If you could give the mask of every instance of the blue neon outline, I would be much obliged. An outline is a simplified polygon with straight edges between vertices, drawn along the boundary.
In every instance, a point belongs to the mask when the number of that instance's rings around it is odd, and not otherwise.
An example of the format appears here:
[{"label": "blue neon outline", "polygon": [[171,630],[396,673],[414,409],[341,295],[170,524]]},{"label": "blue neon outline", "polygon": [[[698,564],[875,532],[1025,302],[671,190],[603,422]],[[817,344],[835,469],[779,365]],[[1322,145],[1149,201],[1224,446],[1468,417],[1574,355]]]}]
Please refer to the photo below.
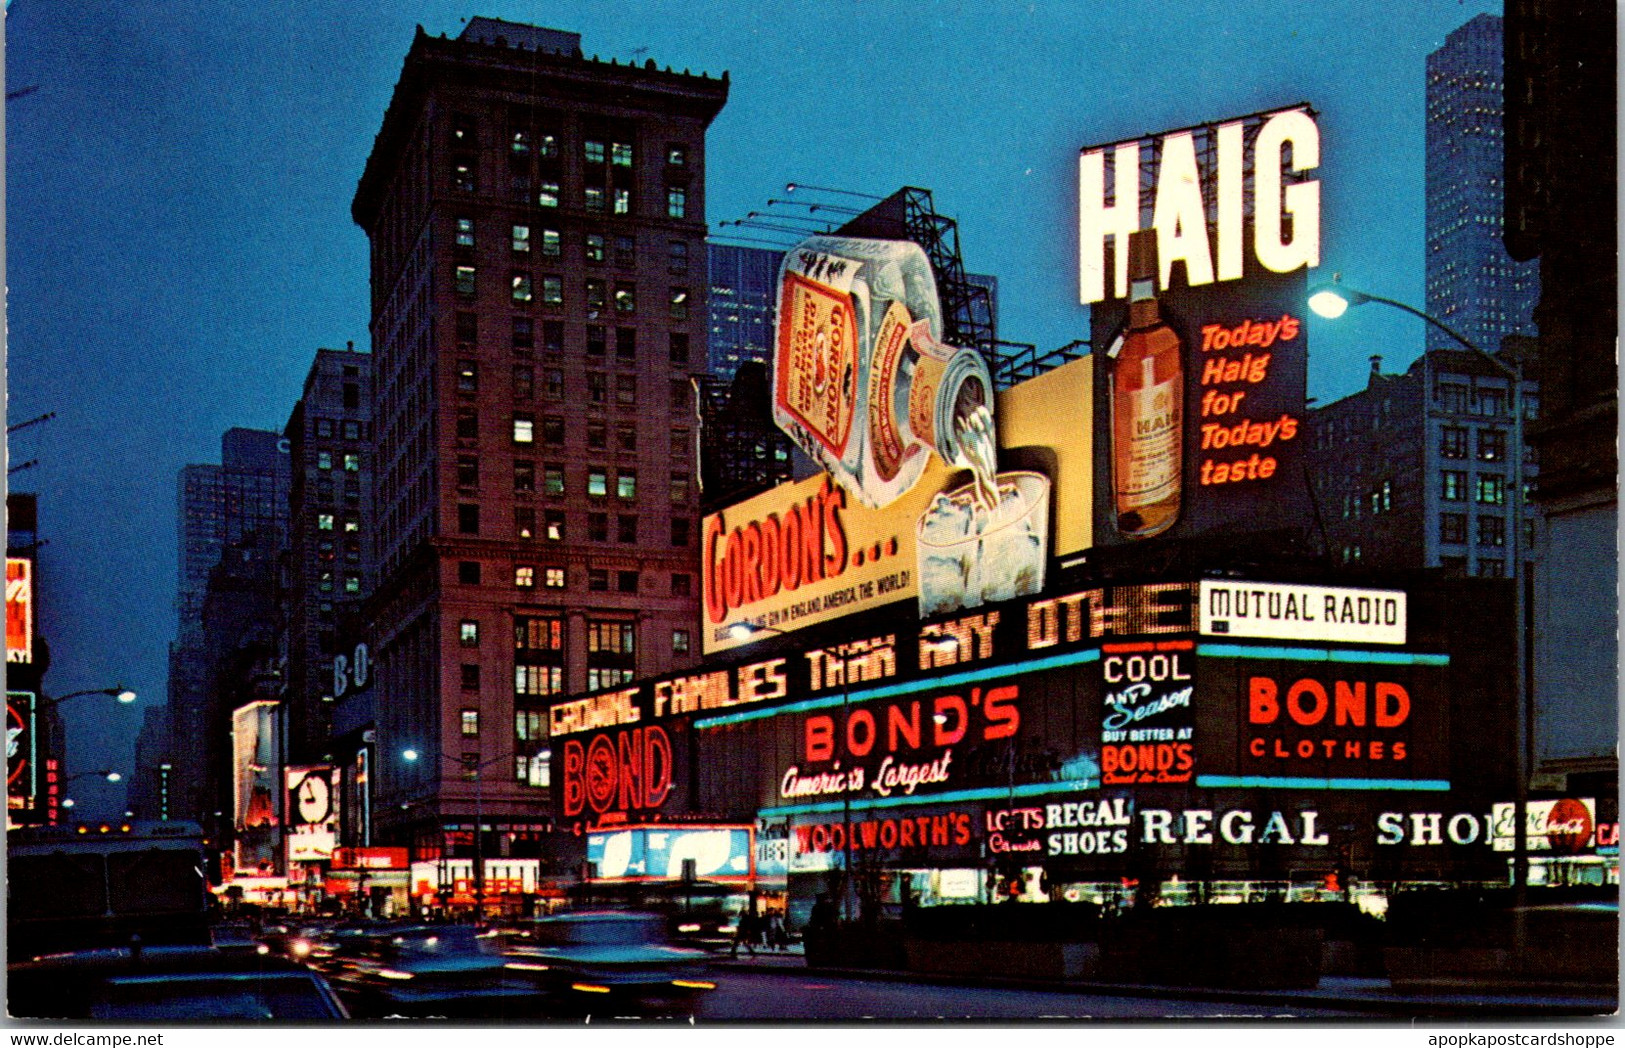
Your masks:
[{"label": "blue neon outline", "polygon": [[1449,666],[1451,656],[1444,654],[1317,648],[1296,648],[1273,646],[1248,646],[1218,643],[1197,643],[1196,655],[1223,658],[1269,658],[1294,661],[1315,661],[1436,666]]},{"label": "blue neon outline", "polygon": [[1197,788],[1226,789],[1264,788],[1270,789],[1353,790],[1398,790],[1447,791],[1452,788],[1449,780],[1420,779],[1416,780],[1394,779],[1326,778],[1278,776],[1199,775],[1195,776]]},{"label": "blue neon outline", "polygon": [[695,729],[704,729],[784,714],[833,707],[978,682],[1018,672],[1034,672],[1100,660],[1100,647],[1094,647],[1052,656],[949,674],[942,677],[880,686],[844,695],[830,695],[767,708],[696,719],[693,724]]},{"label": "blue neon outline", "polygon": [[1013,787],[986,787],[953,791],[941,794],[923,795],[816,802],[759,809],[759,817],[840,812],[847,810],[863,810],[927,804],[944,804],[962,801],[1045,795],[1053,793],[1068,793],[1097,790],[1101,787],[1098,779],[1078,779],[1059,782],[1030,783]]}]

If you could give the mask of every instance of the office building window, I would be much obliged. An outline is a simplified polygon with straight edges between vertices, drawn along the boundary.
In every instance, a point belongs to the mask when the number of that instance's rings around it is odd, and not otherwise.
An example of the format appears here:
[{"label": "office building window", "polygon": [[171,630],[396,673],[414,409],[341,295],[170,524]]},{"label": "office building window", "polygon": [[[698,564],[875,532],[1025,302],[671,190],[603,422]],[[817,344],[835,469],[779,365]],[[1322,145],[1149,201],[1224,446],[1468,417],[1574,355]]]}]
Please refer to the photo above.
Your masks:
[{"label": "office building window", "polygon": [[460,722],[461,726],[461,732],[463,736],[477,736],[479,732],[479,710],[464,708],[461,712]]},{"label": "office building window", "polygon": [[685,366],[689,363],[690,355],[690,346],[688,334],[683,332],[670,332],[669,337],[669,360],[673,365]]},{"label": "office building window", "polygon": [[456,436],[460,439],[477,439],[479,435],[477,408],[460,406],[456,410]]},{"label": "office building window", "polygon": [[1505,520],[1497,516],[1478,516],[1477,521],[1477,545],[1484,547],[1504,547],[1506,535]]},{"label": "office building window", "polygon": [[476,342],[478,337],[478,318],[476,313],[459,311],[455,313],[455,337],[457,342],[471,344]]},{"label": "office building window", "polygon": [[535,489],[535,465],[533,461],[527,460],[514,460],[514,492],[519,493],[533,493]]},{"label": "office building window", "polygon": [[616,400],[618,404],[625,406],[636,405],[636,376],[628,374],[616,374]]},{"label": "office building window", "polygon": [[543,536],[549,542],[562,542],[565,538],[565,528],[566,516],[563,510],[545,510]]},{"label": "office building window", "polygon": [[526,589],[533,588],[535,581],[535,567],[530,565],[517,565],[515,568],[514,583],[517,588]]},{"label": "office building window", "polygon": [[670,475],[670,482],[669,489],[671,503],[683,503],[688,500],[690,492],[690,478],[687,472],[675,472]]},{"label": "office building window", "polygon": [[585,260],[590,263],[602,263],[605,258],[605,236],[597,233],[587,233],[585,237]]},{"label": "office building window", "polygon": [[1450,459],[1463,459],[1467,457],[1468,451],[1468,431],[1463,427],[1447,426],[1442,429],[1441,448],[1442,457]]},{"label": "office building window", "polygon": [[515,400],[519,402],[527,402],[533,399],[534,393],[534,368],[529,365],[514,365],[512,372],[513,378],[513,395]]},{"label": "office building window", "polygon": [[517,536],[522,539],[531,539],[535,533],[536,520],[534,508],[527,506],[515,507],[515,531]]},{"label": "office building window", "polygon": [[626,235],[617,235],[615,239],[615,265],[620,268],[630,268],[634,265],[636,257],[634,236]]},{"label": "office building window", "polygon": [[675,629],[672,633],[672,651],[674,655],[687,655],[690,650],[690,632],[685,629]]},{"label": "office building window", "polygon": [[670,592],[673,597],[687,597],[691,595],[692,587],[692,576],[687,573],[672,573],[671,578]]},{"label": "office building window", "polygon": [[632,361],[636,359],[636,328],[616,328],[616,358],[623,361]]},{"label": "office building window", "polygon": [[1440,383],[1438,390],[1439,400],[1445,410],[1458,413],[1466,413],[1468,407],[1469,391],[1467,387],[1456,383]]},{"label": "office building window", "polygon": [[1506,482],[1504,477],[1498,475],[1478,474],[1475,497],[1477,502],[1482,504],[1501,505],[1505,503],[1506,489]]},{"label": "office building window", "polygon": [[554,275],[544,275],[542,285],[542,301],[544,305],[554,306],[563,305],[563,277]]},{"label": "office building window", "polygon": [[1459,544],[1465,543],[1467,539],[1467,517],[1463,514],[1445,513],[1440,515],[1439,522],[1439,538],[1442,543]]},{"label": "office building window", "polygon": [[588,471],[587,492],[589,496],[600,497],[606,496],[608,491],[608,475],[607,470],[600,468],[595,468]]},{"label": "office building window", "polygon": [[634,594],[638,592],[639,582],[639,571],[618,571],[617,576],[617,591],[624,593]]},{"label": "office building window", "polygon": [[562,353],[564,345],[564,326],[562,321],[543,321],[543,348],[545,353],[552,354]]},{"label": "office building window", "polygon": [[347,472],[359,472],[360,466],[360,455],[356,453],[345,453],[343,456],[343,469]]},{"label": "office building window", "polygon": [[631,167],[633,163],[633,146],[628,143],[614,142],[611,147],[611,161],[613,166]]},{"label": "office building window", "polygon": [[619,515],[617,519],[617,541],[624,544],[635,544],[638,540],[638,515]]},{"label": "office building window", "polygon": [[685,166],[686,162],[687,152],[686,147],[678,145],[669,145],[667,148],[667,163],[671,166]]},{"label": "office building window", "polygon": [[667,203],[668,217],[681,219],[686,217],[687,192],[685,188],[673,186],[667,188]]},{"label": "office building window", "polygon": [[1466,473],[1459,471],[1442,471],[1441,475],[1442,481],[1441,498],[1445,501],[1464,501],[1466,497]]},{"label": "office building window", "polygon": [[588,420],[586,427],[586,442],[589,449],[607,449],[607,424],[600,420]]},{"label": "office building window", "polygon": [[625,215],[630,214],[631,210],[630,190],[625,188],[616,188],[612,189],[611,206],[612,214]]},{"label": "office building window", "polygon": [[555,209],[560,205],[560,184],[556,181],[543,181],[538,188],[537,203],[540,208]]},{"label": "office building window", "polygon": [[563,417],[555,416],[544,416],[542,423],[542,436],[544,444],[551,446],[560,446],[565,443],[566,431],[566,425]]},{"label": "office building window", "polygon": [[600,512],[592,512],[587,515],[588,525],[588,540],[595,542],[607,542],[608,524],[608,514]]},{"label": "office building window", "polygon": [[457,486],[461,488],[477,488],[479,480],[479,470],[478,457],[474,455],[457,455]]},{"label": "office building window", "polygon": [[479,585],[481,581],[481,564],[477,561],[459,561],[458,566],[458,583],[466,585]]},{"label": "office building window", "polygon": [[690,540],[690,522],[687,518],[673,517],[670,521],[670,542],[673,547],[683,547],[688,545]]},{"label": "office building window", "polygon": [[459,504],[457,508],[458,512],[458,522],[459,532],[463,534],[479,534],[479,504]]},{"label": "office building window", "polygon": [[607,347],[606,327],[597,325],[589,325],[586,330],[586,339],[585,350],[588,357],[602,357],[606,355]]},{"label": "office building window", "polygon": [[584,140],[584,156],[587,163],[592,164],[604,164],[606,154],[604,142],[596,140]]},{"label": "office building window", "polygon": [[460,664],[461,687],[466,690],[478,690],[480,686],[480,666],[476,664]]},{"label": "office building window", "polygon": [[1503,559],[1497,558],[1480,558],[1478,562],[1478,573],[1479,577],[1494,578],[1505,577],[1505,563]]},{"label": "office building window", "polygon": [[686,275],[689,267],[689,247],[687,241],[668,241],[668,272],[674,275]]},{"label": "office building window", "polygon": [[511,248],[516,253],[529,253],[531,249],[531,231],[529,225],[514,224],[511,228]]},{"label": "office building window", "polygon": [[1500,430],[1485,429],[1478,431],[1478,458],[1482,461],[1492,462],[1505,460],[1506,454],[1506,433]]},{"label": "office building window", "polygon": [[636,309],[636,293],[633,285],[618,282],[615,287],[615,308],[618,313],[633,313]]},{"label": "office building window", "polygon": [[608,590],[608,573],[606,569],[596,568],[588,568],[588,591],[601,592]]},{"label": "office building window", "polygon": [[471,248],[475,246],[475,240],[474,219],[466,217],[459,217],[454,220],[456,225],[455,240],[455,246],[462,248]]},{"label": "office building window", "polygon": [[562,667],[554,665],[538,665],[516,664],[515,669],[515,693],[520,696],[545,696],[557,694],[562,691]]},{"label": "office building window", "polygon": [[543,389],[544,397],[549,400],[561,400],[564,395],[564,383],[562,370],[557,368],[546,368],[543,373],[544,384]]},{"label": "office building window", "polygon": [[589,309],[599,311],[605,309],[607,304],[607,286],[603,280],[595,279],[587,279],[585,283],[585,300]]},{"label": "office building window", "polygon": [[334,515],[331,513],[319,513],[317,516],[317,530],[332,531],[334,526]]},{"label": "office building window", "polygon": [[671,288],[669,294],[669,317],[674,320],[682,320],[689,318],[689,298],[687,289],[679,288]]},{"label": "office building window", "polygon": [[512,441],[517,444],[531,444],[534,439],[534,421],[532,416],[527,413],[516,413],[512,422]]},{"label": "office building window", "polygon": [[454,289],[459,295],[468,296],[474,295],[476,291],[476,272],[474,266],[460,265],[455,267],[454,274]]},{"label": "office building window", "polygon": [[532,318],[516,316],[512,318],[512,346],[516,349],[528,350],[534,347],[534,327]]},{"label": "office building window", "polygon": [[585,208],[590,211],[601,212],[605,210],[606,202],[605,190],[599,186],[585,186],[583,193],[583,200]]},{"label": "office building window", "polygon": [[635,452],[637,447],[637,431],[634,425],[617,425],[617,447],[620,452]]},{"label": "office building window", "polygon": [[544,487],[544,494],[551,496],[561,496],[565,494],[566,489],[564,467],[560,464],[549,463],[544,465],[543,483]]},{"label": "office building window", "polygon": [[621,470],[617,476],[617,497],[623,500],[634,500],[636,496],[636,472],[632,470]]}]

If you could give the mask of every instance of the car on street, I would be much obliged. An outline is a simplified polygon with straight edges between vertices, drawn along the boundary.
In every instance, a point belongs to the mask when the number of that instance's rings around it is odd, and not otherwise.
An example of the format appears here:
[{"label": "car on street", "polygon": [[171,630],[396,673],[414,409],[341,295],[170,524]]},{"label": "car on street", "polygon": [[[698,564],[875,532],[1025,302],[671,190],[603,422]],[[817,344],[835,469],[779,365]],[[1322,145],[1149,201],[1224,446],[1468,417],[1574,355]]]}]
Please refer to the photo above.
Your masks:
[{"label": "car on street", "polygon": [[469,925],[432,925],[378,930],[368,935],[336,937],[342,948],[313,962],[322,965],[338,994],[359,1018],[413,1017],[434,1018],[535,1019],[545,1017],[552,988],[546,969],[526,960],[505,957],[496,936]]},{"label": "car on street", "polygon": [[710,953],[673,944],[668,936],[666,919],[662,914],[605,910],[560,913],[523,922],[509,934],[506,952],[511,959],[544,967],[553,987],[558,1015],[587,1015],[690,1014],[699,995],[716,987],[709,971]]}]

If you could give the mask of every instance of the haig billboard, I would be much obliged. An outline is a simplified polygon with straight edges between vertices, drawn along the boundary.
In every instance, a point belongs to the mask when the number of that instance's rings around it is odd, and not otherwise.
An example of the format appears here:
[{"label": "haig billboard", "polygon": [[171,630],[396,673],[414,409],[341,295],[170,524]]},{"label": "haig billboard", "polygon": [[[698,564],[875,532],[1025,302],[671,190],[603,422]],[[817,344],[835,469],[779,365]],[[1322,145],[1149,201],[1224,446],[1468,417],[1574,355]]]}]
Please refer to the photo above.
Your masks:
[{"label": "haig billboard", "polygon": [[1094,405],[1097,483],[1095,534],[1098,545],[1124,544],[1164,535],[1177,538],[1221,530],[1273,530],[1307,525],[1307,491],[1297,456],[1305,430],[1307,332],[1302,311],[1306,271],[1319,263],[1319,134],[1312,109],[1299,107],[1083,149],[1079,161],[1080,301],[1091,306],[1091,343],[1099,360]]}]

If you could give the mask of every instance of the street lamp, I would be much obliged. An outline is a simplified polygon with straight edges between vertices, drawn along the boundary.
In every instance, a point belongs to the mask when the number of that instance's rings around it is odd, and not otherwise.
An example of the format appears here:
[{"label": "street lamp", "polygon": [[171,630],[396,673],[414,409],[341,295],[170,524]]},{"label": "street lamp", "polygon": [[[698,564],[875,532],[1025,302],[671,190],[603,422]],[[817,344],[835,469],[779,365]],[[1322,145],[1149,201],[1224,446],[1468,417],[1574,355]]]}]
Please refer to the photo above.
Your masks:
[{"label": "street lamp", "polygon": [[[484,917],[484,911],[483,824],[482,781],[481,770],[503,759],[501,754],[482,762],[475,756],[468,758],[441,753],[440,757],[459,766],[473,779],[475,787],[474,883],[477,920]],[[411,748],[401,750],[402,759],[414,764],[420,757],[420,751]]]},{"label": "street lamp", "polygon": [[41,705],[47,707],[53,707],[74,698],[90,695],[107,695],[115,698],[120,704],[127,705],[134,703],[137,698],[137,692],[119,685],[118,687],[80,690],[52,698],[48,697],[42,699]]},{"label": "street lamp", "polygon": [[[1339,317],[1350,307],[1376,302],[1408,312],[1439,329],[1469,351],[1486,360],[1507,376],[1509,387],[1509,406],[1512,413],[1512,508],[1509,547],[1514,587],[1515,644],[1514,701],[1519,746],[1515,762],[1515,821],[1513,884],[1520,928],[1527,887],[1528,864],[1527,841],[1528,776],[1532,763],[1533,724],[1532,693],[1527,684],[1526,592],[1527,578],[1521,550],[1524,522],[1524,413],[1522,401],[1523,367],[1515,361],[1511,363],[1477,345],[1434,316],[1399,301],[1346,288],[1335,280],[1312,289],[1307,304],[1318,315],[1331,320]],[[1433,396],[1424,346],[1424,418],[1431,415]]]}]

